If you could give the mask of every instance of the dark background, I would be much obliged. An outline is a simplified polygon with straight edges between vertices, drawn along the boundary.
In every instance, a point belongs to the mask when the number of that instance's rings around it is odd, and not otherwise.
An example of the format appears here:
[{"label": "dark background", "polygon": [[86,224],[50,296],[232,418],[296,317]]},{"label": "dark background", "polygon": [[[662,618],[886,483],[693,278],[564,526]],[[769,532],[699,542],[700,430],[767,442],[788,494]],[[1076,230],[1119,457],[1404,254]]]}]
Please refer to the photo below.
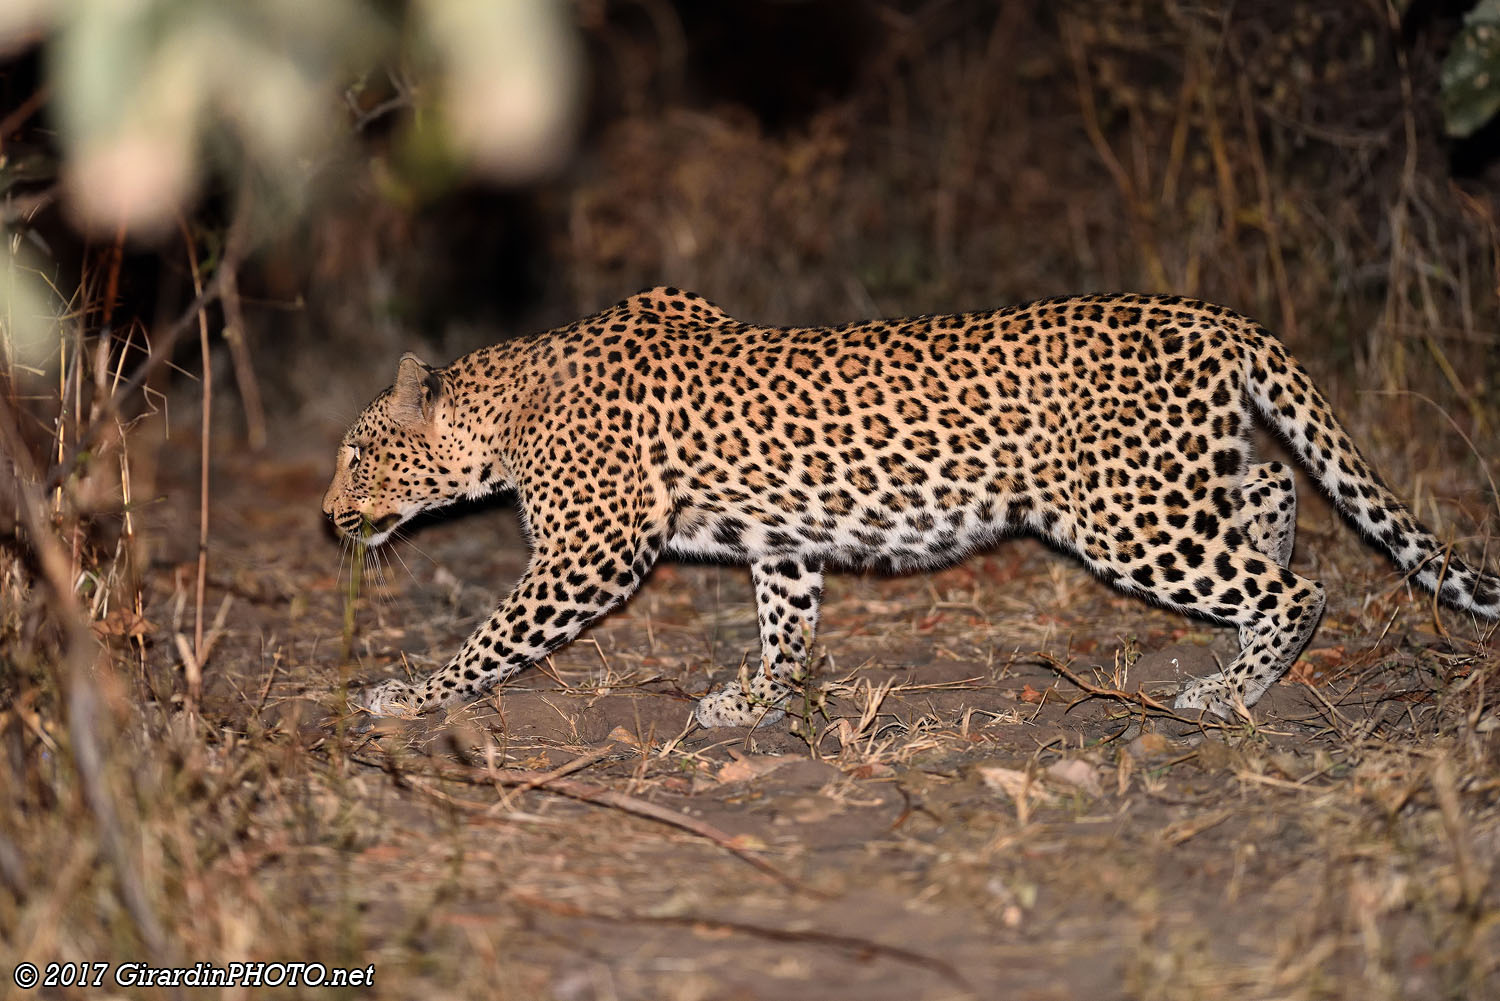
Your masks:
[{"label": "dark background", "polygon": [[[1462,410],[1493,402],[1496,360],[1493,128],[1460,143],[1442,135],[1438,70],[1467,7],[1460,3],[1233,3],[864,2],[860,0],[732,0],[711,4],[660,1],[580,3],[574,10],[585,54],[584,112],[575,148],[560,169],[524,184],[498,185],[451,170],[436,180],[400,152],[401,108],[350,130],[352,141],[324,170],[304,210],[263,229],[240,275],[251,354],[273,416],[328,394],[328,368],[366,393],[407,346],[441,359],[513,332],[563,322],[655,282],[693,287],[747,320],[813,324],[871,315],[990,307],[1066,291],[1166,290],[1221,301],[1264,320],[1335,380],[1352,365],[1367,386],[1421,389]],[[192,298],[181,240],[126,241],[112,326],[158,329]],[[77,236],[60,199],[26,219],[63,289],[83,280],[96,331],[113,240]],[[186,213],[205,246],[223,238],[235,199],[234,159],[222,157]],[[10,165],[35,152],[36,176],[10,183],[12,196],[47,190],[51,124],[46,103],[3,136]],[[0,117],[20,106],[41,84],[35,49],[0,69]],[[1461,379],[1443,377],[1435,351]]]}]

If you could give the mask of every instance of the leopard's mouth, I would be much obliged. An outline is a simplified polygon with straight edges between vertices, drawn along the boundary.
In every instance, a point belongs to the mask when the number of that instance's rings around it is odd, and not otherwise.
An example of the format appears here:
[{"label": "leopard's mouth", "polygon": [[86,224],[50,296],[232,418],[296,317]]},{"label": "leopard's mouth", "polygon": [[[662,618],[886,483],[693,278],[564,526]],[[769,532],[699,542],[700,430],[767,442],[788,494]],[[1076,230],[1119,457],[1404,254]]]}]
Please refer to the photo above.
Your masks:
[{"label": "leopard's mouth", "polygon": [[364,519],[356,512],[349,512],[342,514],[329,513],[328,517],[339,534],[352,539],[357,539],[360,535]]},{"label": "leopard's mouth", "polygon": [[402,521],[401,514],[391,513],[374,519],[362,516],[358,520],[355,530],[351,535],[359,541],[368,546],[374,546],[383,542]]},{"label": "leopard's mouth", "polygon": [[390,514],[374,519],[369,518],[356,512],[349,512],[331,519],[340,534],[352,540],[371,544],[382,539],[402,521],[400,514]]}]

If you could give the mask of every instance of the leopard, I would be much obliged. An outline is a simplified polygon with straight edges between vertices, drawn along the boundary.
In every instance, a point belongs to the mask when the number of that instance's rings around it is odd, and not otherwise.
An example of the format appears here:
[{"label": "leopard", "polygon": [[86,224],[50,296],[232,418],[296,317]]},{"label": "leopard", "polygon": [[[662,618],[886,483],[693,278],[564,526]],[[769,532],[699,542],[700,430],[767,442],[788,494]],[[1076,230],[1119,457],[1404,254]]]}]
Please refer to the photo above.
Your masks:
[{"label": "leopard", "polygon": [[435,368],[410,352],[400,359],[394,382],[359,415],[342,439],[322,509],[338,534],[373,548],[418,514],[461,500],[512,490],[531,551],[520,579],[444,665],[420,680],[391,679],[351,695],[353,705],[377,715],[411,715],[469,703],[561,647],[632,596],[661,557],[748,563],[757,613],[761,658],[698,699],[693,715],[702,728],[769,725],[782,718],[812,655],[827,570],[909,572],[941,567],[1020,533],[1042,537],[1122,593],[1238,630],[1239,652],[1221,671],[1183,682],[1173,707],[1200,718],[1242,719],[1306,648],[1326,605],[1324,586],[1292,568],[1297,496],[1290,462],[1257,460],[1254,432],[1258,420],[1275,434],[1347,520],[1413,582],[1451,606],[1491,621],[1500,616],[1500,578],[1466,562],[1414,517],[1366,460],[1307,371],[1268,329],[1227,307],[1180,296],[1126,293],[1054,297],[1002,309],[805,327],[776,327],[739,321],[697,293],[657,286],[567,325],[502,341]]}]

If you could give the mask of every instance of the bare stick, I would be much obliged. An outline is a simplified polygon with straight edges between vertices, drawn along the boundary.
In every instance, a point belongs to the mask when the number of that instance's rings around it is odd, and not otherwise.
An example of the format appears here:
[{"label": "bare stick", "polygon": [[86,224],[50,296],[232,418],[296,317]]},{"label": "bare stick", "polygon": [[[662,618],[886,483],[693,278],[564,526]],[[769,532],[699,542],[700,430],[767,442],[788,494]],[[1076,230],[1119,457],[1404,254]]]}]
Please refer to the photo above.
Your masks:
[{"label": "bare stick", "polygon": [[812,929],[783,928],[698,915],[663,915],[634,912],[613,913],[590,911],[569,903],[512,891],[510,898],[528,906],[566,916],[633,924],[649,923],[719,930],[777,942],[816,945],[852,952],[860,956],[877,955],[935,972],[972,994],[973,988],[953,965],[937,957],[867,938]]},{"label": "bare stick", "polygon": [[1140,706],[1145,715],[1164,717],[1206,728],[1229,729],[1228,725],[1213,719],[1182,715],[1160,702],[1141,692],[1128,692],[1120,689],[1095,685],[1087,681],[1064,665],[1060,660],[1046,653],[1038,652],[1036,656],[1085,693],[1083,697],[1076,699],[1068,705],[1068,711],[1081,702],[1098,697],[1107,698]]},{"label": "bare stick", "polygon": [[[202,363],[202,425],[200,433],[200,523],[196,583],[193,657],[185,665],[187,688],[185,708],[190,718],[196,716],[202,689],[202,666],[205,654],[203,617],[207,575],[209,518],[209,477],[212,389],[211,355],[206,310],[200,307],[198,317]],[[195,293],[201,298],[204,291],[194,242],[184,219],[179,214],[178,223],[186,246]]]},{"label": "bare stick", "polygon": [[[252,450],[259,451],[265,447],[267,439],[264,410],[259,387],[247,341],[248,332],[245,324],[237,281],[238,259],[230,254],[234,247],[227,247],[223,270],[224,278],[221,301],[226,320],[222,335],[229,347],[247,427],[248,442]],[[247,174],[241,180],[233,229],[241,229],[250,212],[251,185]]]},{"label": "bare stick", "polygon": [[104,854],[109,858],[120,886],[122,901],[149,953],[160,958],[165,952],[166,940],[139,875],[139,867],[130,851],[126,835],[115,807],[115,797],[108,788],[103,775],[104,761],[96,739],[102,725],[98,717],[98,692],[90,684],[74,684],[69,694],[69,728],[74,762],[78,769],[86,802],[97,823]]},{"label": "bare stick", "polygon": [[126,234],[126,225],[122,222],[117,229],[115,240],[110,252],[104,300],[102,306],[102,318],[101,327],[106,339],[112,327],[112,321],[118,296],[119,279],[123,261],[123,246]]},{"label": "bare stick", "polygon": [[[510,793],[502,800],[508,807],[510,799],[520,794],[582,770],[617,752],[617,745],[612,742],[588,754],[575,758],[548,772],[537,775],[534,779],[513,786]],[[492,769],[493,774],[504,774]]]},{"label": "bare stick", "polygon": [[223,330],[223,338],[228,343],[246,421],[248,442],[253,451],[262,451],[267,441],[264,410],[257,379],[246,339],[246,332],[235,270],[230,268],[225,275],[221,301],[227,321]]},{"label": "bare stick", "polygon": [[[729,852],[788,888],[812,892],[793,878],[738,844],[735,838],[717,827],[680,812],[613,790],[553,776],[556,772],[544,773],[521,770],[482,770],[433,762],[428,770],[417,773],[473,785],[490,785],[541,789],[581,801],[612,808],[686,831],[704,839]],[[396,759],[387,754],[382,761],[353,756],[353,760],[398,774]],[[583,762],[588,765],[604,755],[585,755]],[[573,771],[578,762],[572,762],[555,771]]]}]

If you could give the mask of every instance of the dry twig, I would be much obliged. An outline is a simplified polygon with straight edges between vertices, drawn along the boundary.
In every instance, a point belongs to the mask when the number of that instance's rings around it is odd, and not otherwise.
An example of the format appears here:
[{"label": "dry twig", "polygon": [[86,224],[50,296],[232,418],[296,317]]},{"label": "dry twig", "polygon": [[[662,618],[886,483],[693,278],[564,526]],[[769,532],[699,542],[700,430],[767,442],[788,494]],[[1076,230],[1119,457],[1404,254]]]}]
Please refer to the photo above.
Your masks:
[{"label": "dry twig", "polygon": [[[211,441],[212,385],[211,355],[206,309],[200,308],[197,315],[202,363],[202,425],[200,429],[200,516],[196,582],[193,656],[185,665],[187,689],[184,707],[190,718],[196,716],[201,695],[203,662],[205,653],[203,612],[206,588],[210,495],[209,472]],[[178,222],[187,252],[195,293],[201,298],[204,292],[195,244],[185,220],[179,215]]]},{"label": "dry twig", "polygon": [[1069,703],[1066,711],[1085,701],[1094,698],[1106,698],[1141,706],[1143,716],[1165,718],[1209,729],[1228,730],[1230,725],[1207,716],[1189,716],[1177,713],[1174,709],[1139,691],[1131,692],[1116,688],[1096,685],[1085,680],[1055,657],[1044,652],[1034,654],[1057,673],[1082,690],[1085,694]]},{"label": "dry twig", "polygon": [[648,923],[709,929],[740,934],[781,943],[813,945],[847,951],[862,957],[878,956],[932,971],[974,996],[973,988],[953,964],[933,956],[859,936],[845,935],[812,929],[790,929],[773,927],[747,922],[696,915],[661,915],[626,911],[613,913],[592,911],[559,901],[513,891],[510,898],[528,906],[564,916],[635,924]]},{"label": "dry twig", "polygon": [[[546,773],[518,770],[484,770],[432,761],[426,770],[409,769],[412,773],[468,784],[545,790],[577,800],[615,809],[687,831],[731,853],[784,886],[803,892],[812,892],[798,881],[743,847],[735,837],[712,825],[675,810],[601,786],[591,785],[554,776],[552,772]],[[385,770],[400,777],[401,771],[396,759],[387,754],[382,761],[354,755],[351,760]],[[583,765],[571,762],[558,771],[566,774],[602,759],[606,754],[597,753],[584,756]]]}]

